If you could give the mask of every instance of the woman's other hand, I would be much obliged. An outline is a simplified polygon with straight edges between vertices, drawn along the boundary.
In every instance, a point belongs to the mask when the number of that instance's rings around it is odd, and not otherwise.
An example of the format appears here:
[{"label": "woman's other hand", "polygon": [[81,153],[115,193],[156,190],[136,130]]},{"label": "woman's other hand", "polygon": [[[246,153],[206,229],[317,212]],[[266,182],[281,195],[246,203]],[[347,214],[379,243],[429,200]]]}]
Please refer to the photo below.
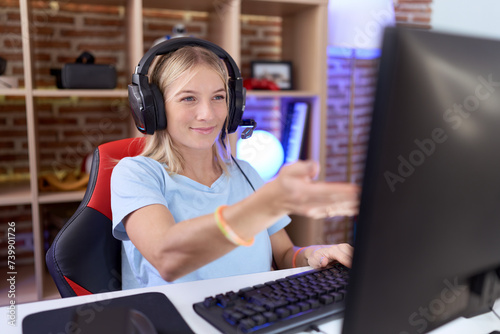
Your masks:
[{"label": "woman's other hand", "polygon": [[350,268],[352,264],[353,250],[354,250],[352,246],[346,243],[340,243],[342,244],[328,245],[319,245],[311,246],[306,249],[304,254],[307,259],[309,265],[314,268],[320,268],[325,267],[329,264],[333,262],[337,261],[346,266]]}]

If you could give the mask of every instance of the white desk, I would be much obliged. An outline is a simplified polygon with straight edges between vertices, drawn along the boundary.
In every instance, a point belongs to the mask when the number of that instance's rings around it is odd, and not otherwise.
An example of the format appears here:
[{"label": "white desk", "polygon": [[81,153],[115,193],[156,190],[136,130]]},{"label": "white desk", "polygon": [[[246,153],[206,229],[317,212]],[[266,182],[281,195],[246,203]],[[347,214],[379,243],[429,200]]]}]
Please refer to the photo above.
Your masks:
[{"label": "white desk", "polygon": [[[302,268],[274,271],[263,273],[231,277],[156,287],[113,292],[93,295],[52,300],[17,305],[16,312],[16,327],[7,324],[8,307],[1,307],[0,333],[22,333],[22,321],[27,315],[42,311],[93,302],[97,302],[107,299],[147,292],[163,292],[176,307],[194,332],[202,334],[219,333],[217,330],[194,312],[192,304],[203,300],[207,296],[226,292],[231,290],[237,291],[241,288],[280,278],[310,269],[308,266]],[[434,334],[468,334],[472,333],[487,334],[500,328],[500,321],[491,312],[471,319],[460,318],[432,332]],[[338,319],[319,326],[324,332],[330,334],[341,333],[342,320]],[[500,314],[500,300],[495,305],[495,310]]]}]

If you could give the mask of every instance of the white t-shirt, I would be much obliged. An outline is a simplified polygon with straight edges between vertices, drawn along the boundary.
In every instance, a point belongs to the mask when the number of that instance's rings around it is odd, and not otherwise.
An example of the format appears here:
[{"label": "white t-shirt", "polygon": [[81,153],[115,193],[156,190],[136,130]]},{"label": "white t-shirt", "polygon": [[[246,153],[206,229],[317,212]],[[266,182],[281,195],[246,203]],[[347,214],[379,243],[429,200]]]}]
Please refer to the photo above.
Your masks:
[{"label": "white t-shirt", "polygon": [[[111,203],[113,219],[113,235],[122,242],[122,289],[170,284],[162,279],[158,271],[142,256],[129,239],[121,220],[130,213],[142,207],[153,204],[165,205],[172,214],[176,222],[208,214],[212,214],[219,205],[230,205],[240,201],[254,192],[237,165],[229,165],[229,175],[224,173],[209,187],[201,184],[181,175],[168,175],[164,165],[150,158],[139,156],[122,159],[114,168],[111,179]],[[173,282],[174,283],[269,271],[272,264],[272,251],[269,236],[285,227],[290,221],[289,216],[284,216],[273,225],[256,236],[254,244],[250,247],[238,247],[224,256]],[[238,163],[256,190],[265,183],[258,174],[247,162],[238,160]]]}]

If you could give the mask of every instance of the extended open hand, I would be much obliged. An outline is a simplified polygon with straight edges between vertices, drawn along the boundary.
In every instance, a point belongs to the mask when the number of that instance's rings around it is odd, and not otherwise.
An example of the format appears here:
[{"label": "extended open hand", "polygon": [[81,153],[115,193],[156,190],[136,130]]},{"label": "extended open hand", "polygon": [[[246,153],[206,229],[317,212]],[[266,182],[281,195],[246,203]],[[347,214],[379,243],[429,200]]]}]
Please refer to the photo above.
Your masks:
[{"label": "extended open hand", "polygon": [[312,161],[298,161],[296,163],[284,166],[274,181],[277,190],[277,195],[276,199],[283,205],[287,213],[291,213],[316,218],[322,218],[336,216],[347,216],[356,215],[358,211],[360,188],[356,185],[348,183],[330,182],[318,182],[313,180],[319,171],[319,165]]}]

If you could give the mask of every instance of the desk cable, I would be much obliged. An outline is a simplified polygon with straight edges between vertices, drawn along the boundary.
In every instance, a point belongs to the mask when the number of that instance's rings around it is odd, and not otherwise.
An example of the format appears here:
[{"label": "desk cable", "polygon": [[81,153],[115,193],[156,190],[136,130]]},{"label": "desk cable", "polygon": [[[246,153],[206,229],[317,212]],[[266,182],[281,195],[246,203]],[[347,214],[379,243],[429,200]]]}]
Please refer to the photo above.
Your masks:
[{"label": "desk cable", "polygon": [[310,328],[309,326],[310,330],[311,330],[318,333],[326,334],[328,334],[320,329],[319,328],[317,325],[313,324],[311,326],[310,324]]},{"label": "desk cable", "polygon": [[493,308],[493,306],[491,306],[490,309],[495,316],[500,320],[500,316]]}]

